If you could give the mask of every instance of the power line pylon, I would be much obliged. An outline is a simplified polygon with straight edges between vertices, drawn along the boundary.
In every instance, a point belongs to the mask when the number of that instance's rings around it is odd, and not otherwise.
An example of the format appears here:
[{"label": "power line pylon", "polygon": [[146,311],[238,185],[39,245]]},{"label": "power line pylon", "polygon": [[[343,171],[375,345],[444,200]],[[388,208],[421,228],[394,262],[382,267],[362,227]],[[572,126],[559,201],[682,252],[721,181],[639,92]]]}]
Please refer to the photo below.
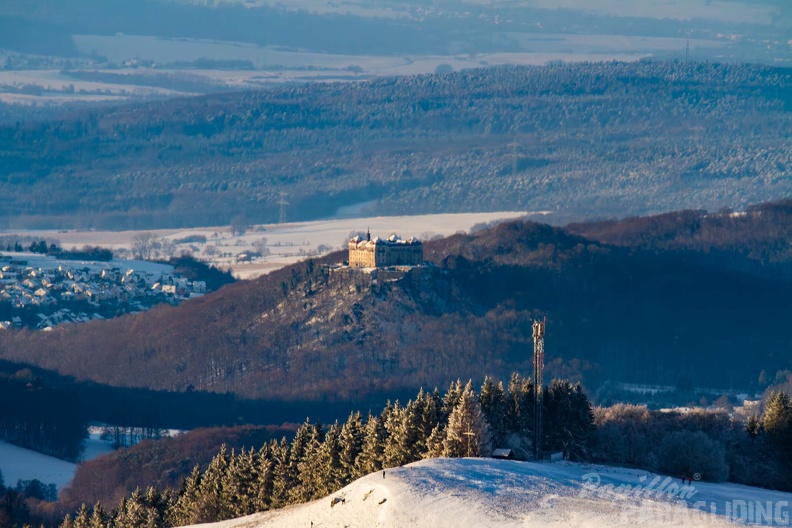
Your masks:
[{"label": "power line pylon", "polygon": [[534,454],[534,459],[538,461],[542,459],[542,444],[543,434],[542,430],[543,416],[544,354],[544,342],[546,318],[542,321],[535,321],[533,325],[534,355],[533,361],[534,373],[534,440],[533,444]]},{"label": "power line pylon", "polygon": [[285,223],[285,206],[290,204],[285,200],[286,194],[285,192],[281,192],[280,195],[279,206],[280,204],[280,219],[279,223],[281,224]]}]

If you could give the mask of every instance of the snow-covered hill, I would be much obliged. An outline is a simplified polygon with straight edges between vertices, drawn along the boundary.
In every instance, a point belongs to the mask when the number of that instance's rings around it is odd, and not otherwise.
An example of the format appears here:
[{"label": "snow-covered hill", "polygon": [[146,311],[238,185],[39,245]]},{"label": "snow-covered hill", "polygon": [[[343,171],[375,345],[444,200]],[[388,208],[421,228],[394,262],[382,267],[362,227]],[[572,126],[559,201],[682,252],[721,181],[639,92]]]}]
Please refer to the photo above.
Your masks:
[{"label": "snow-covered hill", "polygon": [[[683,488],[679,479],[637,470],[567,463],[545,464],[479,459],[431,459],[388,471],[365,476],[329,497],[309,503],[205,526],[220,528],[296,527],[355,527],[426,528],[535,527],[690,527],[706,526],[717,527],[761,524],[779,526],[789,526],[792,494],[771,491],[739,485],[692,482],[691,486]],[[345,500],[331,506],[335,497]]]},{"label": "snow-covered hill", "polygon": [[0,470],[6,485],[11,487],[15,486],[18,479],[27,480],[37,479],[45,484],[55,483],[59,491],[72,479],[77,465],[5,442],[0,439]]}]

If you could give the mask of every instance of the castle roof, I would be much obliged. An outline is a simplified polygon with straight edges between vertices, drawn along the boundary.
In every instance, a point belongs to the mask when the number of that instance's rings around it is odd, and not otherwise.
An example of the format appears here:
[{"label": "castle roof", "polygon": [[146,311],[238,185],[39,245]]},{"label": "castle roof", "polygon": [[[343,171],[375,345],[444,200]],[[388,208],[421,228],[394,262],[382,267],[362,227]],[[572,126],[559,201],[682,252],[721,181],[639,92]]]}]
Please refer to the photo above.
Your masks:
[{"label": "castle roof", "polygon": [[350,240],[350,244],[355,244],[360,249],[367,247],[370,247],[378,245],[392,246],[415,245],[421,245],[421,241],[416,237],[411,237],[405,240],[395,234],[391,234],[386,240],[379,237],[375,237],[370,240],[366,240],[357,235]]}]

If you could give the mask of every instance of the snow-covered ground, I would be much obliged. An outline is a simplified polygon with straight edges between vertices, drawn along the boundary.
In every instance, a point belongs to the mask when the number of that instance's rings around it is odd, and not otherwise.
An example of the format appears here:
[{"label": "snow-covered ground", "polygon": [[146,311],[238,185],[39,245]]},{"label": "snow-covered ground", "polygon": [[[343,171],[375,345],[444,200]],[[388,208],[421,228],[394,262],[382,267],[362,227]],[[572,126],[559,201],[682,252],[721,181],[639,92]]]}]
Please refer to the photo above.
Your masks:
[{"label": "snow-covered ground", "polygon": [[60,491],[72,478],[76,470],[76,465],[53,457],[7,443],[0,439],[0,471],[2,471],[4,481],[7,486],[14,486],[18,479],[27,480],[37,479],[45,484],[54,483]]},{"label": "snow-covered ground", "polygon": [[[762,524],[781,526],[790,525],[791,494],[738,485],[694,482],[681,490],[678,479],[636,470],[566,463],[544,464],[484,459],[432,459],[389,470],[364,477],[328,497],[310,503],[205,526],[220,528],[293,527],[377,527],[401,528],[562,527],[566,528],[633,527],[719,527]],[[337,496],[345,501],[331,507],[331,500]]]},{"label": "snow-covered ground", "polygon": [[[545,213],[506,212],[449,214],[361,218],[344,218],[307,222],[295,222],[254,226],[241,236],[232,236],[227,226],[152,231],[155,235],[175,241],[194,235],[201,235],[207,237],[207,243],[178,245],[176,250],[189,249],[198,257],[222,268],[230,268],[234,274],[243,279],[252,278],[285,266],[315,254],[320,245],[335,251],[345,247],[350,232],[371,230],[372,236],[386,237],[395,232],[405,238],[416,236],[422,240],[437,235],[447,236],[460,231],[467,231],[476,224],[516,218],[527,215],[533,215],[538,218]],[[65,249],[87,245],[106,247],[114,251],[131,249],[138,231],[41,231],[13,230],[4,234],[17,234],[58,240]],[[266,246],[271,254],[263,259],[250,262],[239,262],[235,255],[251,250],[262,239],[266,239]],[[203,252],[207,246],[214,246],[219,254],[210,256]],[[141,265],[136,261],[125,261],[137,271]],[[122,261],[112,261],[115,266]],[[232,256],[222,256],[223,252]]]}]

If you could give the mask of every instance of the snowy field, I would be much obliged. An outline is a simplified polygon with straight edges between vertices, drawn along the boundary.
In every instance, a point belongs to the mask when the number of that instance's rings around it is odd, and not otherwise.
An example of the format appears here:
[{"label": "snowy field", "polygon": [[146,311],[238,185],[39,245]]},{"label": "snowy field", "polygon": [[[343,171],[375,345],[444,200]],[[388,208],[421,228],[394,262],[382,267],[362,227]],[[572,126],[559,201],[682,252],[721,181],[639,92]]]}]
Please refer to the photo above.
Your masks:
[{"label": "snowy field", "polygon": [[[661,2],[654,0],[554,0],[459,0],[459,4],[467,4],[472,6],[483,5],[494,7],[502,6],[513,8],[526,7],[556,9],[580,9],[594,14],[631,17],[643,17],[659,19],[668,18],[687,20],[695,18],[728,22],[746,22],[758,24],[769,23],[777,8],[771,6],[737,1],[695,0],[668,0]],[[413,17],[424,11],[432,9],[429,3],[418,6],[404,2],[393,2],[385,6],[369,0],[338,0],[331,2],[324,0],[289,0],[288,9],[323,14],[330,13],[393,18]],[[193,3],[205,5],[209,3],[217,5],[228,4],[243,4],[249,7],[284,5],[281,0],[188,0]],[[445,5],[436,10],[442,11]]]},{"label": "snowy field", "polygon": [[[678,480],[637,470],[565,463],[543,464],[483,459],[434,459],[419,462],[400,468],[368,475],[330,496],[310,503],[204,526],[217,528],[304,527],[364,528],[371,527],[406,528],[557,527],[561,528],[678,527],[718,527],[756,525],[789,526],[791,494],[731,484],[695,483],[681,490]],[[345,501],[331,507],[331,500],[337,496]]]},{"label": "snowy field", "polygon": [[[437,235],[446,236],[462,231],[467,232],[476,224],[516,218],[529,215],[539,218],[543,213],[509,212],[445,214],[354,219],[342,219],[252,226],[243,236],[233,236],[227,226],[152,231],[159,237],[176,240],[195,235],[206,236],[207,244],[177,244],[177,251],[189,250],[198,258],[206,260],[219,267],[232,270],[239,278],[252,278],[296,262],[320,251],[324,245],[326,250],[336,250],[346,246],[350,232],[371,230],[372,236],[386,237],[395,232],[405,238],[415,236],[423,240]],[[129,251],[140,231],[9,231],[4,234],[18,234],[49,239],[58,239],[64,249],[79,248],[85,245],[99,246],[115,250]],[[236,255],[251,250],[255,244],[260,244],[262,239],[266,239],[266,248],[272,253],[267,257],[249,262],[238,262]],[[206,253],[207,246],[213,246],[220,253],[232,256],[210,255]]]},{"label": "snowy field", "polygon": [[76,470],[76,465],[62,460],[4,442],[0,439],[0,471],[2,471],[4,481],[7,486],[15,486],[18,479],[27,480],[37,479],[45,484],[54,483],[60,491],[72,478]]}]

